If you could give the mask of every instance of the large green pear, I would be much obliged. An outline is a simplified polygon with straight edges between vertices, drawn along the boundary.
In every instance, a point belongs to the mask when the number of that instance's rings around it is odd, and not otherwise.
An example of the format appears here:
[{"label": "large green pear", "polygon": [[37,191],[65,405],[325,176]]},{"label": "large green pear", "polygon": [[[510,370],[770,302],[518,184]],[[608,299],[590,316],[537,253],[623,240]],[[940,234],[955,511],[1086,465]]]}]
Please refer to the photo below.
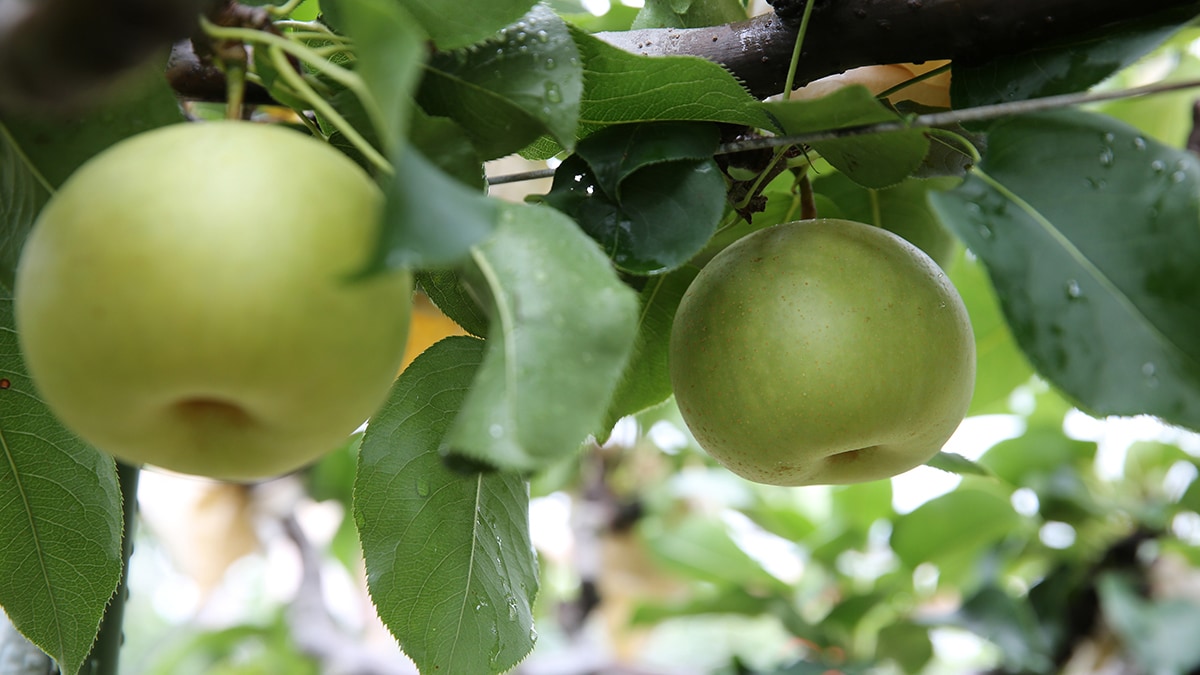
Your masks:
[{"label": "large green pear", "polygon": [[176,125],[144,133],[115,145],[86,163],[63,184],[41,213],[22,251],[16,277],[15,312],[20,346],[35,387],[61,422],[84,440],[124,461],[228,480],[256,480],[292,471],[338,446],[382,404],[401,362],[409,323],[412,284],[409,272],[361,275],[378,240],[382,196],[375,184],[356,164],[323,142],[279,126],[230,121]]},{"label": "large green pear", "polygon": [[751,481],[776,485],[842,484],[888,478],[928,461],[956,429],[966,413],[974,386],[975,350],[972,330],[963,302],[940,268],[917,248],[890,232],[853,221],[822,219],[782,224],[752,233],[725,249],[706,265],[684,295],[675,318],[670,340],[670,373],[679,410],[700,446],[726,467]]}]

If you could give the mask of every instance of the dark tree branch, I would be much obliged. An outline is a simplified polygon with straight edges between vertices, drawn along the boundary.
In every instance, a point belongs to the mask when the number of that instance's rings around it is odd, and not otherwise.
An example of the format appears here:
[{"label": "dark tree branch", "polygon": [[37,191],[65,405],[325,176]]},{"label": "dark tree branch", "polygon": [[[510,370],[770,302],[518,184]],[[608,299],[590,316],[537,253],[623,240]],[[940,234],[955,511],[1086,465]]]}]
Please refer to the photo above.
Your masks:
[{"label": "dark tree branch", "polygon": [[30,110],[65,110],[84,105],[107,90],[115,79],[161,52],[173,41],[185,36],[193,29],[197,17],[211,0],[112,0],[105,2],[79,2],[75,0],[43,0],[36,2],[21,0],[0,0],[0,108]]},{"label": "dark tree branch", "polygon": [[[976,64],[998,56],[1010,55],[1089,37],[1164,13],[1162,18],[1183,21],[1200,13],[1198,0],[913,0],[816,0],[797,73],[797,85],[859,66],[950,59],[962,64]],[[797,9],[803,7],[803,0],[775,0],[774,4],[782,16],[770,14],[736,24],[694,29],[650,29],[596,34],[610,44],[643,55],[693,55],[724,65],[760,99],[782,92],[795,40]],[[167,76],[183,97],[201,100],[223,100],[224,78],[218,70],[177,49]],[[264,92],[247,92],[260,103]]]},{"label": "dark tree branch", "polygon": [[[923,0],[816,0],[798,67],[797,85],[859,66],[950,59],[960,63],[979,63],[994,57],[1019,53],[1053,44],[1076,40],[1163,12],[1176,12],[1182,21],[1200,13],[1200,3],[1192,0]],[[724,65],[759,98],[782,92],[795,39],[796,23],[770,14],[745,22],[708,28],[684,29],[651,29],[597,34],[602,39],[625,50],[644,55],[696,55]],[[802,3],[776,1],[780,9]]]}]

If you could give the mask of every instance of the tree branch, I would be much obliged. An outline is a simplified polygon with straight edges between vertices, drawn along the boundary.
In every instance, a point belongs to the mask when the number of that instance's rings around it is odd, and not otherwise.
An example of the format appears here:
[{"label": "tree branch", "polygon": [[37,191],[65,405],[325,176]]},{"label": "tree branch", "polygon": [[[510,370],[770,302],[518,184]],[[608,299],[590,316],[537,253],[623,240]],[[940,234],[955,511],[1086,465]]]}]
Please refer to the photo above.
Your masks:
[{"label": "tree branch", "polygon": [[[1164,20],[1176,16],[1181,21],[1200,13],[1200,4],[1194,0],[920,0],[813,0],[815,4],[797,70],[797,85],[859,66],[950,59],[961,64],[980,63],[994,57],[1020,53],[1054,44],[1078,40],[1164,12]],[[761,98],[782,92],[796,33],[797,23],[769,14],[744,22],[708,28],[680,29],[650,29],[596,34],[610,44],[643,55],[694,55],[719,63],[739,78],[753,94]],[[775,6],[796,4],[776,0]]]}]

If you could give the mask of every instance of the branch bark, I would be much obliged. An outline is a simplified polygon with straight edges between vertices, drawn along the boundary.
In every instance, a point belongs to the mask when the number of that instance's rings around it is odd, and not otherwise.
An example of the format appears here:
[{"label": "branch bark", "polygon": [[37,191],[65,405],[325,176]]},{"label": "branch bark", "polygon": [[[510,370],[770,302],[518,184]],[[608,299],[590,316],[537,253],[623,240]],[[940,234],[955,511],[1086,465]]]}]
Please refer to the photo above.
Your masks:
[{"label": "branch bark", "polygon": [[[816,0],[797,70],[796,85],[859,66],[950,59],[960,64],[976,64],[995,57],[1020,53],[1054,44],[1075,41],[1162,13],[1177,14],[1181,21],[1200,13],[1200,3],[1192,0],[922,0]],[[744,83],[753,94],[761,98],[782,92],[796,37],[797,22],[769,14],[741,23],[694,29],[653,29],[599,33],[598,37],[627,51],[645,55],[694,55],[722,64]]]}]

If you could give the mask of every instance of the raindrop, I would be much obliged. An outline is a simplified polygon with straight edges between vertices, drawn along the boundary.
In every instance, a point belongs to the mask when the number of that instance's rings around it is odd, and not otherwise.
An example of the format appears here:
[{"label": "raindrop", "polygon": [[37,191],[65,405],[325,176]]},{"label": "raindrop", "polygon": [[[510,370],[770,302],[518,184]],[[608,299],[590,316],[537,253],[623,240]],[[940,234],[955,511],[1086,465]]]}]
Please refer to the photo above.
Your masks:
[{"label": "raindrop", "polygon": [[519,609],[517,601],[514,596],[508,596],[506,600],[508,608],[508,616],[510,621],[514,621],[518,618]]},{"label": "raindrop", "polygon": [[978,227],[978,234],[985,240],[989,240],[993,238],[994,234],[990,226],[986,224],[980,224]]},{"label": "raindrop", "polygon": [[1082,297],[1082,290],[1078,281],[1074,279],[1071,279],[1066,282],[1065,289],[1068,298],[1074,300]]},{"label": "raindrop", "polygon": [[1103,138],[1105,143],[1113,143],[1115,140],[1115,135],[1110,132],[1104,134]]},{"label": "raindrop", "polygon": [[523,54],[529,52],[529,46],[524,44],[521,44],[518,48],[518,52]]},{"label": "raindrop", "polygon": [[515,40],[519,43],[524,43],[527,39],[528,35],[525,31],[520,31],[515,35]]},{"label": "raindrop", "polygon": [[502,48],[497,48],[495,52],[496,57],[500,58],[504,56],[505,52],[506,51]]},{"label": "raindrop", "polygon": [[1152,171],[1156,174],[1161,174],[1165,172],[1166,166],[1165,162],[1161,160],[1154,160],[1151,164]]},{"label": "raindrop", "polygon": [[430,492],[430,486],[428,476],[421,475],[423,476],[418,477],[416,483],[416,490],[419,497],[427,497]]},{"label": "raindrop", "polygon": [[551,57],[547,57],[544,62],[544,66],[546,70],[553,70],[556,68],[557,64],[556,60]]},{"label": "raindrop", "polygon": [[545,100],[551,103],[559,103],[563,100],[561,91],[558,85],[553,82],[545,82]]},{"label": "raindrop", "polygon": [[1112,148],[1106,147],[1101,152],[1099,156],[1099,161],[1101,165],[1107,167],[1112,166],[1114,159],[1114,153]]},{"label": "raindrop", "polygon": [[1186,173],[1182,171],[1177,171],[1172,173],[1170,178],[1173,183],[1183,183],[1186,179]]},{"label": "raindrop", "polygon": [[538,638],[538,633],[535,627],[531,627],[529,633],[529,638],[531,642],[536,642]]},{"label": "raindrop", "polygon": [[1156,365],[1152,362],[1147,362],[1142,365],[1141,370],[1144,380],[1145,386],[1152,389],[1159,387],[1159,380],[1156,373]]},{"label": "raindrop", "polygon": [[549,33],[545,30],[540,30],[536,32],[536,37],[539,42],[545,43],[549,41]]},{"label": "raindrop", "polygon": [[500,439],[503,435],[504,431],[503,427],[499,424],[492,424],[489,428],[489,433],[493,439]]},{"label": "raindrop", "polygon": [[1135,137],[1132,142],[1133,146],[1135,150],[1143,151],[1147,149],[1147,143],[1145,139],[1141,137]]}]

